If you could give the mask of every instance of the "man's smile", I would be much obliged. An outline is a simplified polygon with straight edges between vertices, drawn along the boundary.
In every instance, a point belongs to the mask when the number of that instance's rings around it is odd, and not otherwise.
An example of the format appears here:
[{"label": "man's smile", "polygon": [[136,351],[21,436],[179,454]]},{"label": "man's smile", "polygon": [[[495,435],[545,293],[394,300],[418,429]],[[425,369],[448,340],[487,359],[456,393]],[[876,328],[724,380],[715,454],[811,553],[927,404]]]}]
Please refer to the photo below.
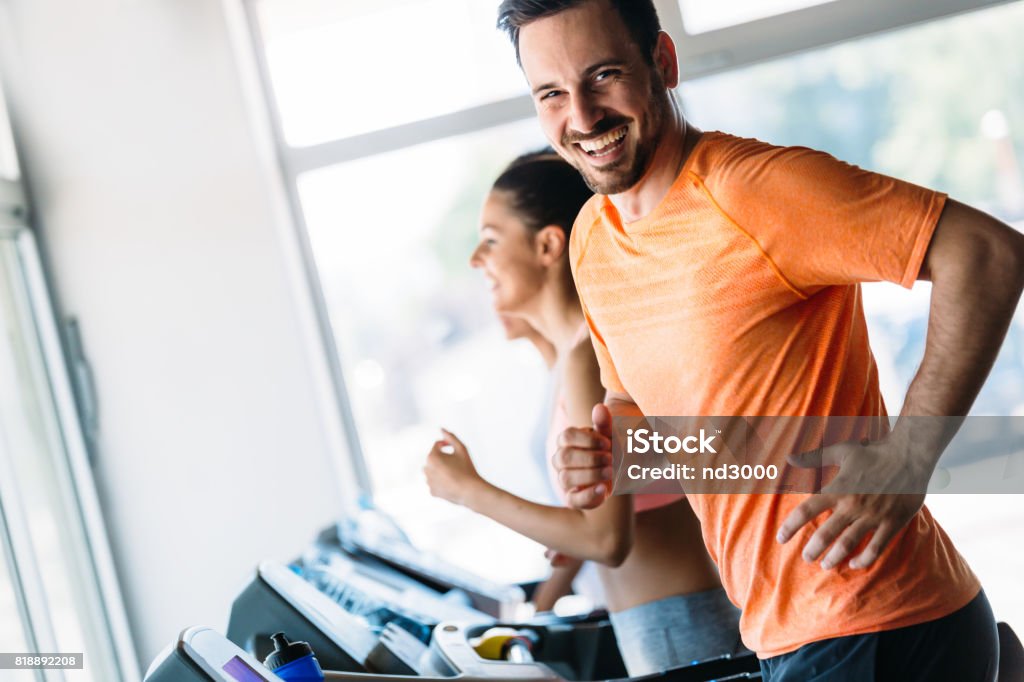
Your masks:
[{"label": "man's smile", "polygon": [[597,138],[579,141],[574,143],[576,147],[590,158],[600,162],[592,165],[603,165],[616,159],[625,146],[625,142],[629,128],[628,124],[614,129]]}]

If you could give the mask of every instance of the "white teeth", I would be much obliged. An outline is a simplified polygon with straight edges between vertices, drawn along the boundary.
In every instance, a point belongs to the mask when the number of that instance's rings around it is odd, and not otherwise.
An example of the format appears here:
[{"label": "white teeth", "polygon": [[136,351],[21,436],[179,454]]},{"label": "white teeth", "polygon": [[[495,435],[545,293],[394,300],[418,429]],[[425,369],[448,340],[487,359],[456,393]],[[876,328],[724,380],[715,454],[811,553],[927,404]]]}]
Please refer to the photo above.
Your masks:
[{"label": "white teeth", "polygon": [[620,140],[626,135],[627,127],[622,127],[603,136],[595,140],[580,141],[579,145],[584,151],[592,153],[609,146]]}]

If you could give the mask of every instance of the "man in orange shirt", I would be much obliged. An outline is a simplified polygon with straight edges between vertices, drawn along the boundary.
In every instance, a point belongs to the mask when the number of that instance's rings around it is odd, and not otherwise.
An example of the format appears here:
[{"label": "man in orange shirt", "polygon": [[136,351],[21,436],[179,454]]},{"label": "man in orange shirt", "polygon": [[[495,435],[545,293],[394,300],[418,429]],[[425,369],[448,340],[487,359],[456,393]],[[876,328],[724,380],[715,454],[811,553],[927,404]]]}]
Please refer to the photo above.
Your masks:
[{"label": "man in orange shirt", "polygon": [[[923,504],[926,484],[951,434],[901,417],[966,415],[996,356],[1024,286],[1024,237],[992,218],[931,191],[855,168],[814,150],[776,147],[719,133],[703,133],[685,121],[668,92],[679,83],[675,46],[661,29],[652,0],[503,0],[498,24],[509,33],[531,89],[543,130],[556,150],[577,168],[597,195],[583,208],[572,233],[571,263],[608,394],[604,404],[594,407],[594,428],[565,430],[555,462],[574,507],[598,506],[611,490],[611,415],[880,416],[885,413],[861,304],[860,281],[889,280],[910,288],[915,280],[931,280],[933,287],[926,352],[893,432],[856,450],[832,448],[840,467],[831,487],[816,495],[690,495],[730,599],[742,608],[743,641],[761,657],[764,678],[773,682],[821,680],[994,680],[998,655],[994,619],[979,582]],[[868,481],[890,490],[918,490],[913,495],[842,493],[850,481]]]}]

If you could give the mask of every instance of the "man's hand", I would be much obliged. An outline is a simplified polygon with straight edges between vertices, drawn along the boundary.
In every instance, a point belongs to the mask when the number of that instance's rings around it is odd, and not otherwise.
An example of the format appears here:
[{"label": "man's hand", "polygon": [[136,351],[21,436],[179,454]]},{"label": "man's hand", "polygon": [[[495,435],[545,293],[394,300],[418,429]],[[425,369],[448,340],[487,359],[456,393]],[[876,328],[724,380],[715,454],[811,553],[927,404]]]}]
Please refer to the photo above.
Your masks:
[{"label": "man's hand", "polygon": [[571,427],[562,432],[558,440],[559,447],[553,457],[553,464],[558,474],[559,482],[566,494],[568,506],[577,509],[592,509],[600,505],[611,492],[614,471],[612,464],[612,417],[606,405],[599,403],[592,409],[593,428],[581,428]]},{"label": "man's hand", "polygon": [[853,569],[870,567],[897,534],[922,507],[931,470],[925,458],[909,455],[909,451],[887,440],[869,444],[841,443],[827,447],[820,451],[793,456],[789,459],[795,466],[816,467],[824,465],[840,465],[839,473],[821,492],[805,500],[790,513],[780,528],[776,540],[785,544],[802,528],[826,511],[831,512],[803,548],[803,558],[809,562],[816,561],[825,554],[820,566],[826,570],[836,567],[854,553],[868,535],[873,534],[865,548],[850,560],[849,567]]},{"label": "man's hand", "polygon": [[454,434],[442,429],[443,438],[435,442],[428,456],[423,470],[432,495],[463,506],[473,486],[484,483],[475,468],[465,446]]}]

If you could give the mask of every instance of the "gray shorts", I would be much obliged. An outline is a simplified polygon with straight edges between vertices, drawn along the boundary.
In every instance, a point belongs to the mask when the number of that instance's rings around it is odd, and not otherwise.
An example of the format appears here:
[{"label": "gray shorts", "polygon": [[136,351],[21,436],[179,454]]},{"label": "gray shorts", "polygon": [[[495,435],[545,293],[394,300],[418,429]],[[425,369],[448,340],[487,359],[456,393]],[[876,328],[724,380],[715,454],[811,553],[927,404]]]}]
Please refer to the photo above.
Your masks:
[{"label": "gray shorts", "polygon": [[723,589],[715,589],[684,595],[673,596],[610,614],[620,653],[630,677],[660,672],[697,661],[746,651],[740,640],[739,629],[740,611],[728,599]]}]

